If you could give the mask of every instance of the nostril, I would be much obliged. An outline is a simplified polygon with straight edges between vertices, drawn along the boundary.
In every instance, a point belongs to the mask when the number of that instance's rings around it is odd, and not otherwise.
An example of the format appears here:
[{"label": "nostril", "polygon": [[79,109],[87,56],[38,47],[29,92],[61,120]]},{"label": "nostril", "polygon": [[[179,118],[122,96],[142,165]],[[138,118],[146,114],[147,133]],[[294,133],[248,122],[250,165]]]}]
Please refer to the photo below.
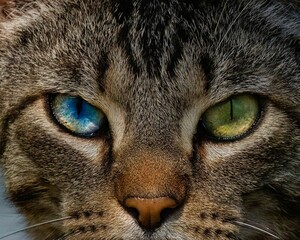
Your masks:
[{"label": "nostril", "polygon": [[126,199],[124,205],[128,210],[138,221],[141,226],[142,227],[148,230],[157,228],[167,216],[171,214],[172,209],[176,208],[178,206],[177,202],[173,199],[168,197],[163,197],[159,198],[146,199],[142,198],[130,198]]},{"label": "nostril", "polygon": [[164,209],[161,213],[161,221],[163,222],[167,219],[174,213],[175,209],[173,208],[168,208]]},{"label": "nostril", "polygon": [[126,210],[133,218],[138,219],[139,217],[139,212],[136,208],[130,207],[128,207],[124,206]]}]

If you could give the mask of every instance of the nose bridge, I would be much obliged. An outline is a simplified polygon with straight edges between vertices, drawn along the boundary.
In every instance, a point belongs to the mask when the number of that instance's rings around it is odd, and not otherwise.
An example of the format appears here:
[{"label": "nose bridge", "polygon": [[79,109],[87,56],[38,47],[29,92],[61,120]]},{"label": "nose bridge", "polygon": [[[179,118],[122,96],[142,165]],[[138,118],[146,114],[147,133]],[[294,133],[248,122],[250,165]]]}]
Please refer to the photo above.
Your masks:
[{"label": "nose bridge", "polygon": [[181,173],[186,169],[184,162],[179,154],[175,155],[168,154],[164,151],[155,149],[139,150],[132,150],[122,152],[124,153],[117,159],[118,165],[117,174],[115,184],[116,193],[117,197],[120,201],[124,201],[128,197],[149,198],[166,197],[171,195],[179,201],[184,198],[186,190],[186,183]]},{"label": "nose bridge", "polygon": [[[175,120],[175,116],[172,120],[170,116],[165,116],[155,115],[155,110],[153,110],[150,115],[145,114],[143,117],[138,117],[132,119],[132,120],[125,131],[132,134],[134,141],[137,145],[156,147],[167,146],[174,144],[176,138],[177,138],[179,126],[179,121]],[[143,118],[142,122],[141,118]]]},{"label": "nose bridge", "polygon": [[[137,142],[144,144],[151,142],[154,143],[159,141],[163,144],[176,136],[179,127],[179,123],[182,116],[184,102],[178,100],[178,95],[170,93],[167,86],[163,87],[161,85],[163,81],[162,79],[147,79],[136,86],[131,93],[132,98],[129,100],[128,109],[127,124],[125,132],[131,132]],[[141,79],[137,80],[141,82]]]}]

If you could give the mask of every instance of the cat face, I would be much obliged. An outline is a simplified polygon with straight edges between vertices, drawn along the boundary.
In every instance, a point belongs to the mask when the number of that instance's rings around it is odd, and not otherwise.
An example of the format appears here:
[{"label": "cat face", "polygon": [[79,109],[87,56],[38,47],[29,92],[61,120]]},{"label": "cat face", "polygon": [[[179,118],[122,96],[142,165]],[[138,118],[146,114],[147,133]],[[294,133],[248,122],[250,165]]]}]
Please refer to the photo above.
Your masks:
[{"label": "cat face", "polygon": [[30,1],[1,1],[2,10],[0,29],[0,143],[1,165],[4,171],[6,187],[11,200],[27,218],[29,225],[54,220],[58,222],[30,229],[31,236],[35,239],[249,239],[299,239],[299,183],[299,121],[300,117],[299,104],[299,29],[300,15],[297,3],[280,1],[265,2],[247,1],[102,1],[50,1],[46,0]]}]

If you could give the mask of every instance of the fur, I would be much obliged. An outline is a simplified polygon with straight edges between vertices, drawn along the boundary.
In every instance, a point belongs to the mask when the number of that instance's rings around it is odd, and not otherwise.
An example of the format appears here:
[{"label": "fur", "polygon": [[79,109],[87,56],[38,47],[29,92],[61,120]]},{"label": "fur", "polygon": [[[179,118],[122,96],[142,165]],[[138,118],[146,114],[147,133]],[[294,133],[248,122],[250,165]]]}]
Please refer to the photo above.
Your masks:
[{"label": "fur", "polygon": [[[241,220],[256,223],[266,229],[270,229],[281,239],[300,240],[300,81],[300,7],[298,1],[279,0],[217,1],[176,0],[172,1],[144,0],[27,0],[5,1],[1,0],[0,40],[0,162],[4,172],[6,189],[11,200],[25,216],[29,225],[68,216],[72,219],[32,229],[30,233],[33,239],[57,239],[63,234],[75,230],[69,239],[139,239],[143,240],[166,239],[190,240],[195,239],[275,239],[262,233],[236,225],[233,221]],[[199,122],[205,110],[232,95],[250,92],[259,97],[263,107],[260,119],[250,134],[236,141],[224,142],[213,141],[205,136]],[[109,130],[103,137],[83,138],[68,133],[58,126],[49,112],[49,94],[64,93],[81,97],[104,112],[108,118]],[[181,203],[154,232],[143,231],[134,217],[122,205],[122,201],[129,196],[148,198],[171,196]]]}]

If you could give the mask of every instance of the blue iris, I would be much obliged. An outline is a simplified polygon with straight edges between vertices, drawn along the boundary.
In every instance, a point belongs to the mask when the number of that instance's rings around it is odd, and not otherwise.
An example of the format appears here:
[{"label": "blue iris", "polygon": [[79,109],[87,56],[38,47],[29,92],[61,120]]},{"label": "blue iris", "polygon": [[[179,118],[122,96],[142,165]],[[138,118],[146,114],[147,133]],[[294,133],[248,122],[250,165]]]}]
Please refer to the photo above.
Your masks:
[{"label": "blue iris", "polygon": [[51,105],[52,110],[53,114],[59,123],[61,124],[69,130],[77,134],[85,136],[92,136],[99,131],[104,123],[105,116],[103,112],[97,108],[93,106],[81,98],[67,95],[61,95],[57,95],[52,98]]}]

